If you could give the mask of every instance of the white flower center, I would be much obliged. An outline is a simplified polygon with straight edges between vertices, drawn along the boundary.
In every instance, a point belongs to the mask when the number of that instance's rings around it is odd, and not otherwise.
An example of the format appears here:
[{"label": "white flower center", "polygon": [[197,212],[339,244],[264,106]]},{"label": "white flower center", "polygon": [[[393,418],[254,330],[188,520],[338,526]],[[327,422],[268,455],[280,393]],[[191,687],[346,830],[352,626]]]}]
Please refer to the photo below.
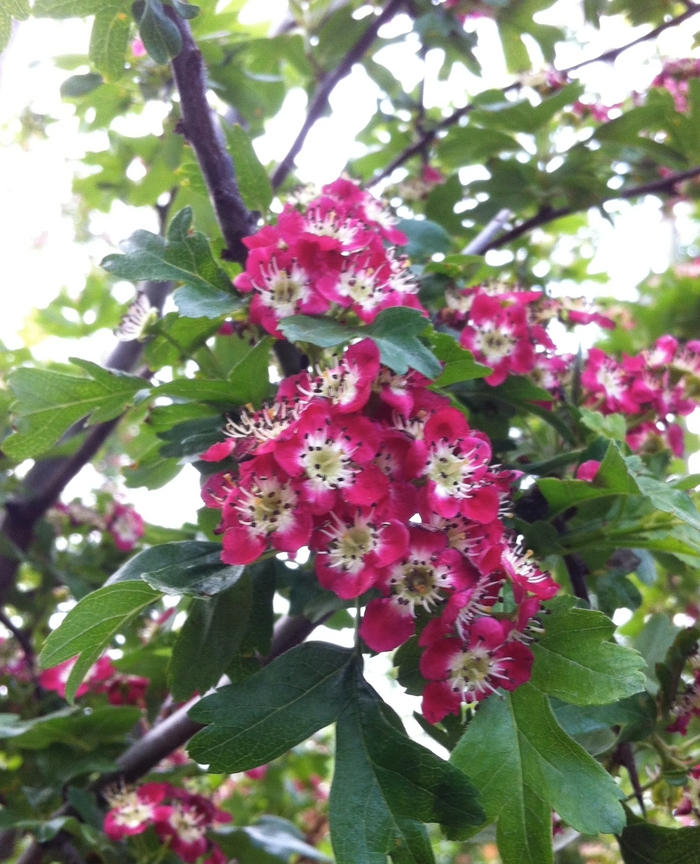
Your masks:
[{"label": "white flower center", "polygon": [[242,490],[242,497],[240,502],[235,505],[240,515],[240,521],[258,535],[266,535],[274,531],[286,531],[293,523],[295,518],[294,512],[297,496],[289,484],[280,483],[276,478],[259,478],[251,490]]},{"label": "white flower center", "polygon": [[280,270],[274,259],[264,276],[266,286],[261,289],[261,297],[263,304],[273,309],[280,318],[287,317],[295,314],[299,303],[306,299],[309,292],[307,275],[303,269],[294,264],[290,273],[286,270]]},{"label": "white flower center", "polygon": [[465,454],[458,454],[453,446],[445,442],[439,442],[433,447],[427,466],[428,477],[436,484],[439,495],[462,498],[468,497],[474,486],[471,478],[479,465],[473,458],[475,451],[472,450]]}]

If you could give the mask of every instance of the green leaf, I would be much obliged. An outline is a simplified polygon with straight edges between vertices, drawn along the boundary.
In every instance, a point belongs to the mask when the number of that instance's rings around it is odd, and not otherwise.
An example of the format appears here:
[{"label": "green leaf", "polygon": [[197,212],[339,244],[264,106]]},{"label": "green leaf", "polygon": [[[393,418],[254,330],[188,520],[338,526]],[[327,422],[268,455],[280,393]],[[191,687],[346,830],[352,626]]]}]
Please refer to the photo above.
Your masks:
[{"label": "green leaf", "polygon": [[107,585],[113,585],[142,579],[155,590],[172,595],[186,594],[201,597],[208,597],[227,590],[240,579],[245,567],[226,565],[221,562],[221,543],[187,540],[162,544],[143,550],[120,567],[108,580]]},{"label": "green leaf", "polygon": [[168,675],[168,685],[174,699],[179,702],[188,700],[195,691],[205,693],[217,683],[235,657],[248,624],[252,603],[251,580],[249,576],[241,579],[230,588],[208,599],[194,599],[189,607],[187,619],[174,645]]},{"label": "green leaf", "polygon": [[404,248],[406,253],[411,259],[418,260],[431,257],[435,253],[447,254],[452,248],[452,239],[446,230],[439,224],[426,220],[419,220],[415,219],[409,220],[404,219],[399,221],[396,227],[407,236],[408,242]]},{"label": "green leaf", "polygon": [[229,374],[230,385],[234,395],[235,404],[244,405],[252,404],[257,407],[269,395],[270,387],[269,375],[270,353],[274,340],[270,337],[265,337],[252,348],[231,370]]},{"label": "green leaf", "polygon": [[656,715],[656,705],[647,692],[643,692],[616,703],[608,705],[583,707],[570,704],[551,698],[550,702],[558,723],[569,736],[583,735],[614,726],[644,726],[651,733]]},{"label": "green leaf", "polygon": [[625,827],[618,839],[623,860],[627,864],[697,864],[700,860],[700,827],[684,827],[676,829],[663,827],[643,822],[638,822]]},{"label": "green leaf", "polygon": [[474,789],[466,776],[425,748],[408,738],[401,727],[389,722],[383,710],[384,706],[378,695],[362,678],[357,671],[348,700],[338,720],[335,769],[331,791],[329,816],[332,842],[337,864],[384,864],[387,854],[398,864],[428,864],[434,860],[431,845],[421,822],[439,822],[454,835],[477,826],[485,820]]},{"label": "green leaf", "polygon": [[625,441],[627,430],[624,416],[620,414],[601,415],[601,413],[587,409],[582,407],[578,409],[580,413],[582,423],[589,429],[596,433],[600,436],[621,442]]},{"label": "green leaf", "polygon": [[9,384],[17,399],[13,409],[18,414],[17,431],[3,442],[3,449],[10,458],[23,459],[38,455],[48,450],[73,423],[88,417],[90,425],[118,417],[132,401],[136,393],[147,386],[142,378],[118,372],[108,371],[90,362],[72,359],[73,363],[85,369],[91,377],[79,377],[37,368],[19,367],[9,377]]},{"label": "green leaf", "polygon": [[62,99],[79,98],[93,91],[103,83],[102,75],[95,73],[82,74],[74,75],[65,80],[60,87],[60,94]]},{"label": "green leaf", "polygon": [[101,0],[93,25],[90,42],[89,57],[98,72],[102,74],[107,81],[117,81],[124,73],[124,59],[127,47],[131,25],[128,2],[124,0]]},{"label": "green leaf", "polygon": [[307,859],[326,861],[331,860],[316,848],[305,842],[304,835],[288,820],[275,816],[265,815],[256,824],[240,828],[225,828],[216,832],[216,843],[229,858],[251,864],[277,864],[281,861],[287,862],[293,854],[300,855]]},{"label": "green leaf", "polygon": [[610,775],[558,726],[545,695],[528,683],[500,699],[493,697],[482,703],[450,760],[467,773],[479,791],[489,821],[497,821],[497,842],[503,864],[552,864],[551,812],[554,808],[564,821],[580,832],[590,834],[619,832],[625,824],[624,811],[618,800],[619,790]]},{"label": "green leaf", "polygon": [[93,14],[97,14],[101,6],[102,0],[35,0],[32,11],[35,17],[46,17],[60,19],[75,17],[85,17]]},{"label": "green leaf", "polygon": [[227,315],[241,307],[241,301],[233,295],[223,290],[202,286],[184,285],[176,290],[173,295],[173,299],[181,315],[186,318],[218,318]]},{"label": "green leaf", "polygon": [[0,722],[0,739],[12,738],[13,745],[23,749],[42,750],[55,743],[61,743],[85,751],[112,743],[121,743],[141,717],[141,710],[133,706],[104,706],[93,709],[89,712],[75,708],[64,709],[39,717],[28,720],[12,722]]},{"label": "green leaf", "polygon": [[259,160],[249,137],[240,125],[225,126],[226,137],[233,161],[237,181],[240,193],[247,208],[264,214],[268,210],[273,197],[272,186],[267,172]]},{"label": "green leaf", "polygon": [[543,616],[544,634],[531,646],[535,659],[532,671],[531,683],[540,690],[565,701],[579,705],[601,705],[619,701],[644,689],[645,677],[643,671],[646,665],[638,651],[608,641],[616,628],[613,622],[600,612],[576,607],[574,597],[564,597],[549,604],[549,615]]},{"label": "green leaf", "polygon": [[[187,206],[172,219],[167,240],[148,231],[138,229],[124,244],[126,254],[112,254],[105,257],[101,263],[104,269],[115,276],[136,282],[141,280],[182,282],[191,288],[201,290],[205,299],[209,302],[223,293],[230,296],[229,312],[236,304],[236,298],[231,292],[231,283],[225,272],[214,260],[206,237],[200,232],[190,233],[192,210]],[[221,311],[214,318],[226,313]],[[196,317],[209,317],[200,314]]]},{"label": "green leaf", "polygon": [[333,347],[348,341],[354,337],[354,328],[346,327],[331,319],[304,315],[296,315],[282,319],[279,324],[279,328],[289,342],[305,342],[322,347]]},{"label": "green leaf", "polygon": [[289,341],[304,341],[323,347],[331,347],[344,343],[357,336],[372,338],[380,349],[381,361],[399,374],[405,374],[411,367],[432,379],[441,374],[442,366],[436,357],[417,337],[427,329],[428,323],[418,310],[405,307],[395,307],[382,310],[369,326],[355,327],[345,327],[331,320],[301,315],[284,318],[280,323],[280,329]]},{"label": "green leaf", "polygon": [[657,509],[674,515],[683,522],[700,532],[700,514],[688,494],[657,478],[650,474],[639,457],[631,456],[625,460],[630,473],[634,478],[642,494],[649,498]]},{"label": "green leaf", "polygon": [[442,372],[434,382],[435,386],[444,387],[462,381],[485,377],[491,374],[492,368],[477,362],[471,352],[461,347],[455,339],[450,335],[437,332],[432,332],[429,337],[432,344],[435,356],[444,364]]},{"label": "green leaf", "polygon": [[[615,443],[611,441],[594,479],[590,482],[578,480],[560,480],[553,478],[543,478],[537,481],[538,486],[550,505],[550,516],[556,515],[585,501],[617,495],[640,495],[640,488],[635,479],[630,473],[626,463]],[[669,487],[669,492],[675,491]]]},{"label": "green leaf", "polygon": [[181,0],[172,0],[173,7],[181,18],[188,20],[196,18],[200,11],[200,7]]},{"label": "green leaf", "polygon": [[656,669],[659,664],[663,663],[677,636],[682,631],[674,625],[666,614],[658,612],[652,614],[646,622],[642,631],[635,641],[635,647],[644,658],[647,664],[646,674],[647,678],[646,683],[647,690],[654,695],[658,692],[658,681],[656,677]]},{"label": "green leaf", "polygon": [[8,43],[11,35],[12,25],[12,18],[19,20],[24,20],[29,17],[30,12],[28,0],[0,0],[0,53],[4,50]]},{"label": "green leaf", "polygon": [[161,0],[146,0],[145,7],[139,23],[139,30],[145,49],[155,62],[164,65],[179,54],[182,48],[182,41],[177,26],[167,18]]},{"label": "green leaf", "polygon": [[144,583],[130,581],[105,586],[84,597],[68,614],[60,626],[49,635],[39,658],[41,665],[45,668],[51,668],[79,654],[66,684],[66,700],[72,701],[79,686],[88,671],[114,637],[136,616],[161,596]]},{"label": "green leaf", "polygon": [[427,326],[426,320],[418,310],[404,307],[396,307],[382,310],[369,327],[361,328],[361,332],[373,339],[379,347],[382,362],[399,374],[403,374],[412,368],[433,380],[442,373],[442,366],[433,353],[418,339],[418,335],[424,332]]},{"label": "green leaf", "polygon": [[192,739],[188,750],[192,758],[215,773],[243,771],[267,763],[335,720],[347,699],[346,677],[353,652],[331,645],[317,642],[303,644],[283,654],[259,672],[242,682],[225,687],[197,703],[188,714],[195,722],[209,725]]}]

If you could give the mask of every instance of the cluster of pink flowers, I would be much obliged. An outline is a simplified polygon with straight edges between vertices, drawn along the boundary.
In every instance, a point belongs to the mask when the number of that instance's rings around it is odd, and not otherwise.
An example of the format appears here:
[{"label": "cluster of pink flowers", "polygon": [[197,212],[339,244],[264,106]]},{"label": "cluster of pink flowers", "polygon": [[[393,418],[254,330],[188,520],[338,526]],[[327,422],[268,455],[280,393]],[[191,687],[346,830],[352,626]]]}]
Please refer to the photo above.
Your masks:
[{"label": "cluster of pink flowers", "polygon": [[661,440],[678,457],[683,456],[684,434],[681,426],[676,422],[677,418],[687,416],[697,407],[698,379],[700,375],[700,341],[692,341],[683,346],[672,336],[664,336],[657,340],[654,348],[633,356],[624,355],[621,361],[598,349],[590,349],[581,382],[586,391],[585,405],[605,414],[621,413],[635,419],[628,423],[627,443],[633,451],[656,450]]},{"label": "cluster of pink flowers", "polygon": [[241,292],[252,292],[250,320],[275,336],[281,337],[278,326],[281,319],[298,314],[320,315],[335,310],[349,310],[365,323],[371,322],[381,310],[390,306],[407,306],[422,309],[417,299],[418,284],[410,271],[408,259],[386,243],[402,245],[407,242],[405,235],[394,227],[395,220],[383,208],[380,202],[350,180],[342,178],[323,187],[321,194],[298,209],[288,203],[274,225],[266,226],[243,241],[250,251],[244,272],[235,278],[234,285]]},{"label": "cluster of pink flowers", "polygon": [[[202,490],[206,505],[221,509],[222,560],[231,565],[252,563],[271,548],[292,555],[307,545],[316,553],[315,569],[320,584],[346,600],[357,597],[374,587],[381,595],[368,602],[359,633],[375,651],[393,650],[419,631],[422,654],[421,671],[428,681],[422,710],[432,723],[459,709],[462,702],[483,699],[500,686],[510,690],[529,678],[532,655],[527,645],[530,620],[537,614],[541,600],[552,598],[559,586],[525,554],[502,521],[517,472],[499,470],[491,464],[492,448],[485,433],[471,429],[464,415],[445,398],[428,389],[429,380],[414,372],[399,376],[381,365],[376,343],[366,339],[349,347],[337,364],[314,375],[306,371],[281,383],[275,402],[254,414],[244,414],[227,425],[228,439],[210,448],[201,458],[213,462],[232,456],[230,467],[210,477]],[[506,592],[514,600],[512,613],[491,613]]]},{"label": "cluster of pink flowers", "polygon": [[690,79],[700,77],[700,60],[693,58],[684,58],[686,59],[668,60],[664,62],[662,70],[652,81],[650,87],[662,88],[668,91],[673,98],[676,110],[680,112],[686,112],[688,108],[688,83]]},{"label": "cluster of pink flowers", "polygon": [[597,312],[587,309],[582,301],[549,299],[542,291],[527,290],[498,283],[489,283],[451,291],[446,293],[447,307],[441,311],[441,322],[458,332],[461,345],[470,350],[479,361],[491,367],[494,371],[485,379],[492,387],[501,384],[509,374],[528,375],[545,389],[556,390],[570,366],[571,358],[559,354],[546,329],[550,320],[556,317],[567,323],[576,324],[596,323],[605,327],[614,327],[614,322]]},{"label": "cluster of pink flowers", "polygon": [[[80,697],[89,692],[96,694],[106,694],[110,705],[133,705],[144,706],[145,692],[150,682],[144,677],[120,673],[113,665],[109,657],[101,657],[91,668],[76,692],[76,697]],[[45,689],[57,692],[60,696],[65,697],[67,680],[78,658],[73,658],[53,667],[45,670],[39,675],[38,684]]]},{"label": "cluster of pink flowers", "polygon": [[200,864],[226,864],[227,858],[218,846],[207,837],[207,832],[232,821],[231,814],[217,808],[208,798],[165,783],[147,783],[136,790],[118,789],[104,793],[111,807],[105,818],[104,831],[111,840],[120,840],[127,836],[142,834],[152,825],[163,843],[188,864],[194,864],[202,859]]},{"label": "cluster of pink flowers", "polygon": [[[494,386],[502,383],[509,374],[525,375],[556,397],[560,396],[572,369],[574,358],[558,353],[546,329],[548,322],[555,318],[568,325],[593,323],[608,329],[616,327],[611,319],[575,300],[550,298],[540,291],[528,291],[497,284],[489,284],[448,292],[446,308],[441,311],[442,322],[459,333],[460,343],[494,371],[484,380]],[[588,353],[580,381],[584,389],[582,405],[605,414],[621,413],[629,417],[627,443],[635,452],[658,449],[660,439],[679,457],[683,452],[683,431],[676,419],[689,415],[696,407],[700,381],[700,341],[691,341],[682,346],[672,336],[662,336],[652,349],[620,360],[594,347]]]},{"label": "cluster of pink flowers", "polygon": [[125,504],[112,500],[104,513],[83,504],[79,501],[74,501],[68,504],[59,503],[54,506],[48,516],[53,518],[57,530],[61,531],[60,516],[67,517],[72,526],[88,526],[110,534],[116,547],[121,551],[126,552],[132,551],[145,532],[145,524],[143,518],[131,505]]}]

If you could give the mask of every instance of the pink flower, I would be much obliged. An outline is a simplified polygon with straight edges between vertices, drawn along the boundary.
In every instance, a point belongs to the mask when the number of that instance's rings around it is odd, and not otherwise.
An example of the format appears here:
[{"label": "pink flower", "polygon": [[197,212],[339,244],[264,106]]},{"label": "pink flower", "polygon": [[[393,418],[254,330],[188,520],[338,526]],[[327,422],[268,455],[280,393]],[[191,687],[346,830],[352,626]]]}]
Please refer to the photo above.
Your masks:
[{"label": "pink flower", "polygon": [[579,465],[576,472],[576,478],[585,481],[592,481],[596,475],[601,463],[595,460],[588,460]]},{"label": "pink flower", "polygon": [[129,505],[116,503],[107,524],[107,529],[112,536],[115,544],[120,551],[131,551],[135,546],[144,533],[145,524],[143,518]]},{"label": "pink flower", "polygon": [[423,694],[423,714],[430,723],[437,723],[449,713],[458,713],[462,702],[480,701],[501,687],[507,690],[512,690],[529,680],[533,658],[530,649],[519,641],[507,641],[507,629],[503,623],[491,617],[482,617],[475,621],[466,639],[449,637],[432,643],[422,655],[420,663],[421,674],[430,681]]},{"label": "pink flower", "polygon": [[116,841],[128,836],[143,833],[152,823],[167,816],[169,808],[160,806],[166,795],[167,785],[158,783],[149,783],[134,791],[106,791],[105,796],[112,807],[105,816],[104,831],[110,839]]}]

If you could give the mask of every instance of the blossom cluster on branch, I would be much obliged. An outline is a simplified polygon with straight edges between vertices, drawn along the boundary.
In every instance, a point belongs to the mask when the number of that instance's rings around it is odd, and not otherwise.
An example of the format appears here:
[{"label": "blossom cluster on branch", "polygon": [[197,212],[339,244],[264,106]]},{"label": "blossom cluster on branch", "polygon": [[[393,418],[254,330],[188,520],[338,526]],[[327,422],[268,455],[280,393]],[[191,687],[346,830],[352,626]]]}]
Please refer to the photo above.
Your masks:
[{"label": "blossom cluster on branch", "polygon": [[152,826],[163,843],[187,864],[224,864],[228,859],[217,845],[207,836],[207,832],[232,821],[231,814],[217,808],[209,798],[166,783],[150,782],[135,790],[117,789],[108,790],[105,794],[110,807],[104,821],[104,831],[112,841],[143,833]]},{"label": "blossom cluster on branch", "polygon": [[350,180],[342,178],[323,187],[321,194],[298,208],[288,203],[274,225],[268,225],[243,241],[250,251],[245,270],[233,282],[238,291],[253,294],[250,309],[251,321],[262,326],[266,331],[281,338],[278,327],[280,319],[300,313],[316,315],[348,309],[369,324],[382,309],[392,306],[406,306],[423,309],[417,299],[418,284],[410,270],[408,259],[386,244],[404,245],[408,239],[395,226],[395,219],[384,209],[379,201]]},{"label": "blossom cluster on branch", "polygon": [[[535,565],[503,523],[516,473],[492,466],[492,447],[485,433],[471,429],[464,415],[428,386],[429,380],[414,372],[399,376],[381,364],[376,344],[368,338],[350,346],[332,367],[315,374],[305,372],[283,381],[273,404],[228,424],[228,439],[210,448],[202,457],[213,462],[228,458],[227,467],[207,480],[202,493],[207,506],[221,508],[222,560],[230,564],[248,564],[272,549],[293,555],[306,545],[316,552],[315,567],[320,584],[344,599],[356,598],[373,588],[380,594],[368,602],[359,633],[374,651],[393,650],[415,634],[419,624],[423,675],[430,681],[424,693],[423,713],[433,722],[459,709],[462,702],[483,699],[500,686],[511,690],[528,679],[533,656],[527,646],[529,625],[543,599],[552,598],[559,586]],[[507,611],[503,601],[506,589],[511,602]]]}]

